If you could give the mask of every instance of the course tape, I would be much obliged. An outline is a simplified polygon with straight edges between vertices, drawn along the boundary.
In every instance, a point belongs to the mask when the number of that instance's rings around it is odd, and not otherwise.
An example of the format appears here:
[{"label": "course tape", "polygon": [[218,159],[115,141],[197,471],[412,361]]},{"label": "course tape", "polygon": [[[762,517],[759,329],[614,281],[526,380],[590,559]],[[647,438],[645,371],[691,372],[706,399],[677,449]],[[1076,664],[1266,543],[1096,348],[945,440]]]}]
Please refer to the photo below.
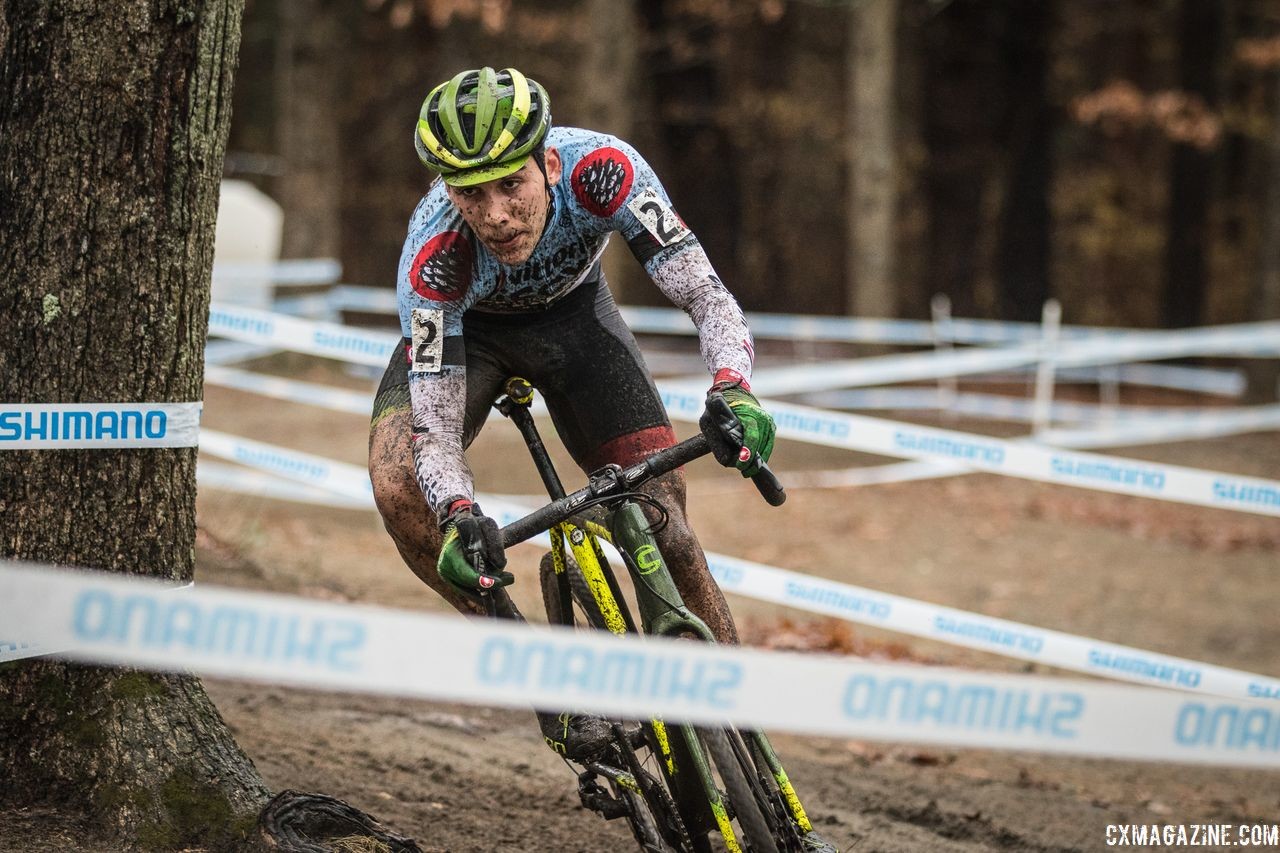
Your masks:
[{"label": "course tape", "polygon": [[356,392],[313,383],[273,376],[232,368],[206,364],[205,373],[205,383],[283,400],[321,407],[333,411],[355,414],[368,417],[372,410],[372,394],[365,392]]},{"label": "course tape", "polygon": [[[861,738],[1131,759],[1270,768],[1280,767],[1280,707],[1133,687],[1032,676],[1010,676],[792,654],[462,619],[200,586],[175,595],[146,580],[7,565],[0,568],[0,624],[79,660],[323,689],[365,692],[512,707],[566,707],[633,718],[658,714],[668,719]],[[448,654],[423,654],[422,649],[449,649]]]},{"label": "course tape", "polygon": [[707,554],[708,564],[722,590],[915,636],[1094,675],[1149,685],[1235,698],[1280,700],[1280,679],[1082,637],[906,598],[722,555]]},{"label": "course tape", "polygon": [[[815,373],[811,365],[777,375],[781,394],[868,384],[884,384],[1024,368],[1043,359],[1043,349],[1035,344],[983,356],[981,351],[938,351],[833,362],[838,373]],[[273,342],[280,347],[343,359],[350,350],[358,364],[383,365],[399,338],[389,333],[375,333],[216,303],[210,312],[210,333],[243,341]],[[1067,353],[1093,352],[1096,342],[1153,341],[1155,357],[1176,357],[1159,352],[1181,352],[1177,342],[1189,334],[1199,334],[1214,346],[1247,353],[1267,342],[1251,342],[1257,330],[1280,328],[1280,324],[1246,324],[1178,332],[1139,332],[1131,330],[1062,327],[1062,337],[1085,342],[1084,349]],[[1118,367],[1117,381],[1238,395],[1243,383],[1241,375],[1179,366],[1125,364]],[[804,338],[804,329],[820,329],[832,324],[867,329],[920,329],[909,337],[871,334],[864,339],[879,343],[913,343],[933,345],[933,325],[914,320],[874,320],[798,317],[780,318],[797,330],[782,337]],[[983,320],[952,320],[952,341],[980,343],[1023,343],[1036,340],[1040,334],[1027,334],[1020,324],[1001,324]],[[634,332],[673,333],[695,330],[687,316],[679,310],[623,307],[622,316]],[[325,316],[346,307],[395,314],[394,293],[380,289],[345,286],[333,289],[332,308]],[[320,302],[286,300],[282,310],[316,312]],[[1089,366],[1076,368],[1056,359],[1063,375],[1088,375]],[[389,348],[381,364],[369,359],[366,351],[381,344]],[[779,315],[748,315],[749,323],[767,326]],[[760,371],[755,381],[772,382],[770,371]],[[279,333],[282,328],[297,335],[297,344]],[[1116,364],[1109,356],[1086,364]],[[1005,325],[1015,330],[1006,337],[996,333]],[[787,379],[795,375],[800,386],[788,386]],[[342,330],[358,335],[348,342]],[[325,346],[311,346],[316,335]],[[1222,335],[1231,339],[1227,344],[1218,340]],[[351,296],[351,292],[365,292],[365,296]],[[966,338],[965,329],[975,332]]]},{"label": "course tape", "polygon": [[[811,408],[765,399],[764,405],[774,417],[780,437],[888,456],[960,464],[972,470],[1117,493],[1280,517],[1280,482],[1050,447]],[[671,417],[696,423],[706,399],[702,393],[659,383],[659,391]]]},{"label": "course tape", "polygon": [[197,484],[199,489],[211,488],[243,494],[345,509],[367,510],[375,507],[371,497],[363,498],[348,496],[326,489],[288,480],[259,470],[234,466],[201,459],[197,466]]},{"label": "course tape", "polygon": [[[936,388],[916,387],[893,387],[812,393],[800,402],[805,405],[830,409],[871,410],[944,410],[950,413],[972,417],[1019,422],[1032,422],[1035,402],[1029,398],[967,392],[946,394]],[[1094,429],[1121,424],[1130,425],[1142,421],[1165,423],[1259,423],[1265,428],[1273,428],[1276,407],[1212,407],[1206,408],[1112,405],[1055,399],[1050,405],[1050,417],[1053,422],[1078,424]]]},{"label": "course tape", "polygon": [[[873,591],[707,551],[708,566],[725,591],[903,633],[1120,680],[1237,698],[1280,698],[1280,680],[1259,675],[1035,627]],[[360,484],[369,482],[366,472],[356,466],[215,433],[216,441],[201,446],[226,458],[271,471],[311,487],[322,488],[372,504],[371,494]],[[526,515],[533,507],[503,495],[477,495],[484,512],[504,526]]]},{"label": "course tape", "polygon": [[[1280,515],[1280,482],[1055,449],[946,430],[927,428],[766,400],[783,437],[823,445],[899,457],[962,463],[971,469],[1098,490],[1270,515]],[[274,343],[284,348],[372,364],[383,364],[398,340],[330,324],[315,323],[251,309],[214,307],[210,329],[237,339]],[[1244,350],[1243,338],[1255,347],[1280,346],[1280,322],[1204,329],[1170,335],[1155,332],[1138,340],[1102,341],[1151,356],[1158,350],[1166,355]],[[672,418],[696,423],[704,405],[704,383],[663,382],[658,389]],[[1008,356],[1007,352],[970,352],[955,356]],[[1080,351],[1075,359],[1098,357],[1096,353]]]},{"label": "course tape", "polygon": [[[1004,345],[1037,342],[1043,337],[1043,326],[1036,323],[951,318],[944,324],[915,320],[863,318],[749,312],[745,315],[755,337],[837,342],[933,346],[940,339],[955,343],[986,345]],[[319,298],[303,303],[300,296],[288,304],[291,310],[332,312],[351,310],[373,313],[396,314],[398,310],[396,294],[393,289],[341,284]],[[696,327],[686,313],[677,308],[622,306],[620,310],[629,327],[642,333],[696,335]],[[1061,338],[1073,340],[1138,338],[1162,332],[1150,330],[1062,325]]]},{"label": "course tape", "polygon": [[751,385],[757,393],[781,395],[1008,370],[1042,362],[1048,354],[1056,368],[1065,368],[1195,356],[1247,355],[1273,357],[1280,354],[1280,321],[1147,333],[1137,337],[1109,337],[1064,342],[1048,353],[1038,344],[1026,344],[996,349],[944,350],[867,358],[835,360],[814,364],[754,371]]},{"label": "course tape", "polygon": [[214,303],[210,309],[209,334],[251,343],[271,344],[283,349],[384,368],[393,350],[401,341],[400,336],[392,333],[361,330],[330,323],[321,323],[294,318],[282,314],[222,303]]},{"label": "course tape", "polygon": [[335,259],[317,258],[313,259],[290,259],[268,263],[228,261],[215,263],[212,272],[212,278],[216,281],[247,281],[256,282],[265,280],[277,285],[317,285],[332,284],[340,278],[342,270],[341,263]]},{"label": "course tape", "polygon": [[198,443],[201,402],[183,403],[120,403],[0,404],[0,450],[34,449],[123,448],[169,448],[192,447]]},{"label": "course tape", "polygon": [[367,506],[373,506],[372,484],[365,468],[315,455],[206,429],[201,432],[200,449],[208,454],[253,468],[271,473],[289,480],[324,489],[349,498],[367,502]]},{"label": "course tape", "polygon": [[[1104,447],[1205,438],[1280,427],[1280,406],[1200,410],[1186,410],[1131,407],[1115,411],[1115,423],[1083,430],[1055,430],[1039,437],[1036,442],[1065,447]],[[309,383],[224,368],[207,368],[206,379],[211,383],[332,410],[363,415],[370,406],[366,395]],[[920,480],[966,473],[969,469],[954,462],[914,462],[880,466],[862,466],[838,471],[816,472],[796,475],[796,485],[824,487],[853,486]],[[990,407],[996,415],[1012,417],[1031,414],[1029,401],[991,395],[958,395],[952,410],[973,415],[982,407]],[[928,389],[873,389],[843,393],[868,395],[867,404],[913,406],[938,401],[938,392]],[[1065,403],[1057,414],[1066,419],[1098,416],[1102,410],[1093,404]],[[546,411],[541,397],[535,399],[535,414]]]},{"label": "course tape", "polygon": [[1121,421],[1085,428],[1048,430],[1036,436],[1036,441],[1050,445],[1079,448],[1128,446],[1198,439],[1280,429],[1280,405],[1270,405],[1247,409],[1227,410],[1220,412],[1208,410],[1173,418],[1161,417],[1144,420]]}]

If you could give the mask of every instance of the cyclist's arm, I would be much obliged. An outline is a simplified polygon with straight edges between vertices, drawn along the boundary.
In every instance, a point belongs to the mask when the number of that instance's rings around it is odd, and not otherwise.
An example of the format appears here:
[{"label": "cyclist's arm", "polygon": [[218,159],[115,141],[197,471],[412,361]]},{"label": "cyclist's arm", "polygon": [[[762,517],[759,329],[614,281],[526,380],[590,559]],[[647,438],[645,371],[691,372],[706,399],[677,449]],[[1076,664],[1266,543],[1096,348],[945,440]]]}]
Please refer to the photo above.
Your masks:
[{"label": "cyclist's arm", "polygon": [[701,353],[712,375],[720,380],[723,371],[732,371],[745,381],[750,379],[754,355],[753,339],[739,305],[715,273],[703,249],[695,242],[676,256],[648,270],[654,281],[669,299],[688,314],[697,328]]},{"label": "cyclist's arm", "polygon": [[465,350],[462,341],[462,314],[473,300],[469,268],[458,282],[441,277],[440,270],[457,270],[457,266],[443,263],[437,252],[450,253],[452,234],[464,237],[441,219],[447,209],[442,189],[436,188],[420,203],[412,219],[401,256],[397,289],[402,332],[406,346],[411,411],[413,464],[417,480],[432,510],[442,518],[455,500],[473,498],[474,478],[463,453],[463,432],[466,392]]},{"label": "cyclist's arm", "polygon": [[429,505],[438,517],[445,518],[451,505],[459,499],[474,499],[474,478],[465,458],[462,438],[466,380],[465,366],[447,366],[437,376],[410,373],[410,395],[412,411],[412,447],[415,475]]},{"label": "cyclist's arm", "polygon": [[698,240],[672,207],[669,196],[652,169],[632,147],[620,140],[612,140],[614,147],[628,158],[632,177],[626,199],[609,218],[609,226],[622,234],[632,252],[667,298],[689,315],[698,330],[701,353],[711,373],[716,376],[727,369],[749,380],[754,356],[753,340],[740,307],[718,276]]}]

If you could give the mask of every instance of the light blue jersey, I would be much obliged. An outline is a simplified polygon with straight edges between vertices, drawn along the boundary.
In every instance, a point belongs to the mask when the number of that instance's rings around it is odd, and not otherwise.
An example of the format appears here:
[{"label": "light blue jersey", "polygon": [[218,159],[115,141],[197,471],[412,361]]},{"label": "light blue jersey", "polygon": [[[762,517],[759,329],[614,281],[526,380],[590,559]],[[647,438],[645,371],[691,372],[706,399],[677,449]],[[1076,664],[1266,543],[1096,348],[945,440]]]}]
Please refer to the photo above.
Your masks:
[{"label": "light blue jersey", "polygon": [[552,205],[543,234],[528,260],[518,266],[503,265],[479,240],[450,199],[443,182],[435,182],[413,213],[398,270],[398,297],[402,334],[411,343],[408,360],[415,440],[415,460],[420,482],[433,508],[443,496],[471,496],[471,476],[462,455],[461,438],[466,392],[462,317],[469,310],[497,313],[538,312],[599,273],[597,266],[612,233],[619,232],[665,296],[688,313],[699,330],[700,348],[711,374],[727,368],[749,379],[753,354],[751,337],[740,309],[714,271],[699,242],[676,212],[652,169],[630,145],[611,135],[563,126],[549,131],[545,144],[558,150],[562,163],[562,179],[551,189]]}]

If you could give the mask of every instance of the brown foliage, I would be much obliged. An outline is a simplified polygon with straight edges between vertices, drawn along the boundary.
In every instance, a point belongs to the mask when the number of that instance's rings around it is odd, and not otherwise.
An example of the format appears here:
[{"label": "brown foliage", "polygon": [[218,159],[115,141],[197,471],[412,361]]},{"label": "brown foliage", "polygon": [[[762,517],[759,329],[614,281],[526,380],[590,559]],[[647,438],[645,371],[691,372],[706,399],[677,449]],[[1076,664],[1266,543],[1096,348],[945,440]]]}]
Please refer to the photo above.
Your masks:
[{"label": "brown foliage", "polygon": [[1083,124],[1097,126],[1104,132],[1115,136],[1147,128],[1154,128],[1173,141],[1188,144],[1203,150],[1210,150],[1216,146],[1222,135],[1222,118],[1198,96],[1177,90],[1162,90],[1149,94],[1144,93],[1129,81],[1117,80],[1100,89],[1075,99],[1072,105],[1072,116]]}]

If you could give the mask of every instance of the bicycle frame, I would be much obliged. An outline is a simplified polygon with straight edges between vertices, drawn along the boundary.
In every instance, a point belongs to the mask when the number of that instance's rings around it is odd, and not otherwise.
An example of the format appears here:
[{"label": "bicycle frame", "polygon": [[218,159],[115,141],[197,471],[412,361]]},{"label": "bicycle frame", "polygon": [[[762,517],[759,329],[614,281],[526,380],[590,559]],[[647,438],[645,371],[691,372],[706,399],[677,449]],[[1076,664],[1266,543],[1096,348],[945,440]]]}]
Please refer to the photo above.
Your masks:
[{"label": "bicycle frame", "polygon": [[[552,560],[563,614],[572,614],[571,592],[568,580],[566,550],[573,555],[609,631],[616,634],[634,633],[637,629],[599,541],[608,541],[620,552],[633,583],[643,634],[675,638],[691,636],[706,642],[717,642],[707,625],[685,605],[639,502],[624,496],[606,512],[605,524],[579,514],[550,528]],[[512,378],[507,384],[507,394],[494,405],[519,428],[547,491],[554,501],[565,498],[565,491],[531,416],[532,387],[525,381]],[[698,780],[716,826],[731,853],[742,852],[711,770],[710,762],[692,725],[678,725],[685,756],[690,759],[692,775]],[[787,813],[802,835],[813,828],[775,751],[762,731],[749,731],[748,736],[776,784]],[[665,722],[655,718],[649,722],[659,757],[669,778],[676,778],[684,769],[677,765],[676,752]],[[757,766],[748,758],[745,766]],[[604,471],[591,476],[609,476]]]}]

